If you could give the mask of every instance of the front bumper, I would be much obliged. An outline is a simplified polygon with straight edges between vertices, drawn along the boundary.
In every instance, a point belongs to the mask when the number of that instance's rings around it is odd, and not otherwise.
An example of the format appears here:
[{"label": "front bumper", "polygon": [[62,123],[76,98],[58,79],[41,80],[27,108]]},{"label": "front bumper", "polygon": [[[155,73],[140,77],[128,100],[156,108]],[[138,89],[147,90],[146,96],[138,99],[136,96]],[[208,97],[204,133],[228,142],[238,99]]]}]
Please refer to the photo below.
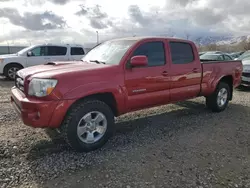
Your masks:
[{"label": "front bumper", "polygon": [[74,101],[46,101],[35,99],[28,99],[25,95],[25,94],[15,87],[14,86],[11,90],[11,102],[16,111],[21,117],[24,124],[32,127],[39,128],[43,128],[47,127],[56,128],[60,127],[61,124],[68,109],[73,102]]},{"label": "front bumper", "polygon": [[243,71],[241,79],[241,85],[246,86],[250,86],[250,73],[244,73]]},{"label": "front bumper", "polygon": [[0,75],[3,75],[4,73],[4,63],[1,63],[0,61]]}]

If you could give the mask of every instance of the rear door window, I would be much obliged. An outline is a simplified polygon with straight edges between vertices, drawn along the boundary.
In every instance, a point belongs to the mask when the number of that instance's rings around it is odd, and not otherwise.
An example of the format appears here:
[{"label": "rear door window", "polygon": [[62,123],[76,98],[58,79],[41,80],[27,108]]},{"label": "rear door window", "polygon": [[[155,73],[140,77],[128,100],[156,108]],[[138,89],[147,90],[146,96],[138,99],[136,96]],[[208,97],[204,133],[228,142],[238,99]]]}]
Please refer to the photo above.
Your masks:
[{"label": "rear door window", "polygon": [[78,47],[71,47],[71,51],[70,54],[73,55],[84,55],[85,53],[83,49],[84,48]]},{"label": "rear door window", "polygon": [[48,55],[51,56],[65,56],[67,53],[67,47],[53,46],[48,46]]},{"label": "rear door window", "polygon": [[174,64],[186,64],[191,63],[195,60],[192,46],[188,43],[182,42],[170,42],[170,48],[172,60],[173,65]]}]

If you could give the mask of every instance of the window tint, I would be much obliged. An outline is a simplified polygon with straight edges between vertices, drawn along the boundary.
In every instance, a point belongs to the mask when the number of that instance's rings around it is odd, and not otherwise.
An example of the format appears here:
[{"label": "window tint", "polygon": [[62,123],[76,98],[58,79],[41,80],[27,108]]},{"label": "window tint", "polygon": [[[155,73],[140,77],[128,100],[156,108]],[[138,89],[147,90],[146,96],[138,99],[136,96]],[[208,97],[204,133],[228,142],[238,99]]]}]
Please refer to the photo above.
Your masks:
[{"label": "window tint", "polygon": [[71,55],[84,55],[85,54],[83,48],[79,47],[72,47],[71,50]]},{"label": "window tint", "polygon": [[190,44],[182,42],[170,42],[170,47],[172,59],[173,64],[185,64],[190,63],[194,61],[194,56],[192,46]]},{"label": "window tint", "polygon": [[48,55],[51,56],[62,56],[66,55],[67,51],[67,48],[66,47],[52,46],[48,46]]},{"label": "window tint", "polygon": [[47,52],[46,47],[37,47],[31,50],[32,56],[46,56],[47,54],[46,50]]},{"label": "window tint", "polygon": [[165,63],[165,56],[164,43],[162,42],[148,42],[141,45],[137,48],[133,54],[133,56],[139,55],[143,55],[147,56],[148,60],[148,66],[155,66],[164,65]]}]

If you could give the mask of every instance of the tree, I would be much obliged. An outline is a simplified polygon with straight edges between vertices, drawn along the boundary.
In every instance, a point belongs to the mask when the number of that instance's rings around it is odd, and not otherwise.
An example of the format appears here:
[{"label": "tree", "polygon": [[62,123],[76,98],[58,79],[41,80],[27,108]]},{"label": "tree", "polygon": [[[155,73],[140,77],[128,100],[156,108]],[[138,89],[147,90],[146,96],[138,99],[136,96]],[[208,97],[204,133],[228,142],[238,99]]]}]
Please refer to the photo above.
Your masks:
[{"label": "tree", "polygon": [[189,40],[189,39],[191,35],[186,31],[185,34],[187,40]]},{"label": "tree", "polygon": [[239,47],[243,50],[245,51],[246,50],[250,50],[250,40],[248,39],[246,39],[244,40],[239,43]]},{"label": "tree", "polygon": [[199,37],[195,39],[195,41],[196,45],[200,48],[202,46],[201,42],[202,44],[202,37]]}]

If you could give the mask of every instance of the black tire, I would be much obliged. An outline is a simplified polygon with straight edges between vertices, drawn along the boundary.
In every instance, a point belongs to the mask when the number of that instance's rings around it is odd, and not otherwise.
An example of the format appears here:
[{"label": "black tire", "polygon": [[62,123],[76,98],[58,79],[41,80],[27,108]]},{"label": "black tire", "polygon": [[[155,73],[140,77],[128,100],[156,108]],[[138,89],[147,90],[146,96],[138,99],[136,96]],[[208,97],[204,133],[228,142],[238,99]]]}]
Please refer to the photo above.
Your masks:
[{"label": "black tire", "polygon": [[[4,74],[7,78],[7,79],[11,80],[15,80],[15,75],[17,71],[23,68],[21,65],[15,64],[9,64],[11,65],[7,65],[4,70]],[[14,72],[14,75],[10,73],[13,72]]]},{"label": "black tire", "polygon": [[[228,84],[224,82],[220,82],[217,87],[214,93],[211,95],[207,97],[206,98],[206,106],[214,112],[219,112],[224,111],[227,107],[229,102],[229,98],[231,94],[230,87]],[[222,89],[225,89],[227,92],[227,97],[226,101],[223,105],[219,105],[217,101],[218,95],[221,90],[222,92]]]},{"label": "black tire", "polygon": [[[104,145],[105,145],[108,140],[112,135],[114,130],[114,115],[112,111],[109,106],[105,103],[101,101],[97,100],[88,100],[82,102],[78,104],[69,112],[64,121],[61,128],[61,132],[65,140],[69,145],[70,147],[76,151],[81,152],[89,152],[100,148]],[[81,140],[78,136],[77,131],[78,124],[83,117],[87,114],[94,111],[101,112],[105,117],[107,121],[107,127],[105,132],[103,136],[97,141],[93,143],[86,143]]]}]

